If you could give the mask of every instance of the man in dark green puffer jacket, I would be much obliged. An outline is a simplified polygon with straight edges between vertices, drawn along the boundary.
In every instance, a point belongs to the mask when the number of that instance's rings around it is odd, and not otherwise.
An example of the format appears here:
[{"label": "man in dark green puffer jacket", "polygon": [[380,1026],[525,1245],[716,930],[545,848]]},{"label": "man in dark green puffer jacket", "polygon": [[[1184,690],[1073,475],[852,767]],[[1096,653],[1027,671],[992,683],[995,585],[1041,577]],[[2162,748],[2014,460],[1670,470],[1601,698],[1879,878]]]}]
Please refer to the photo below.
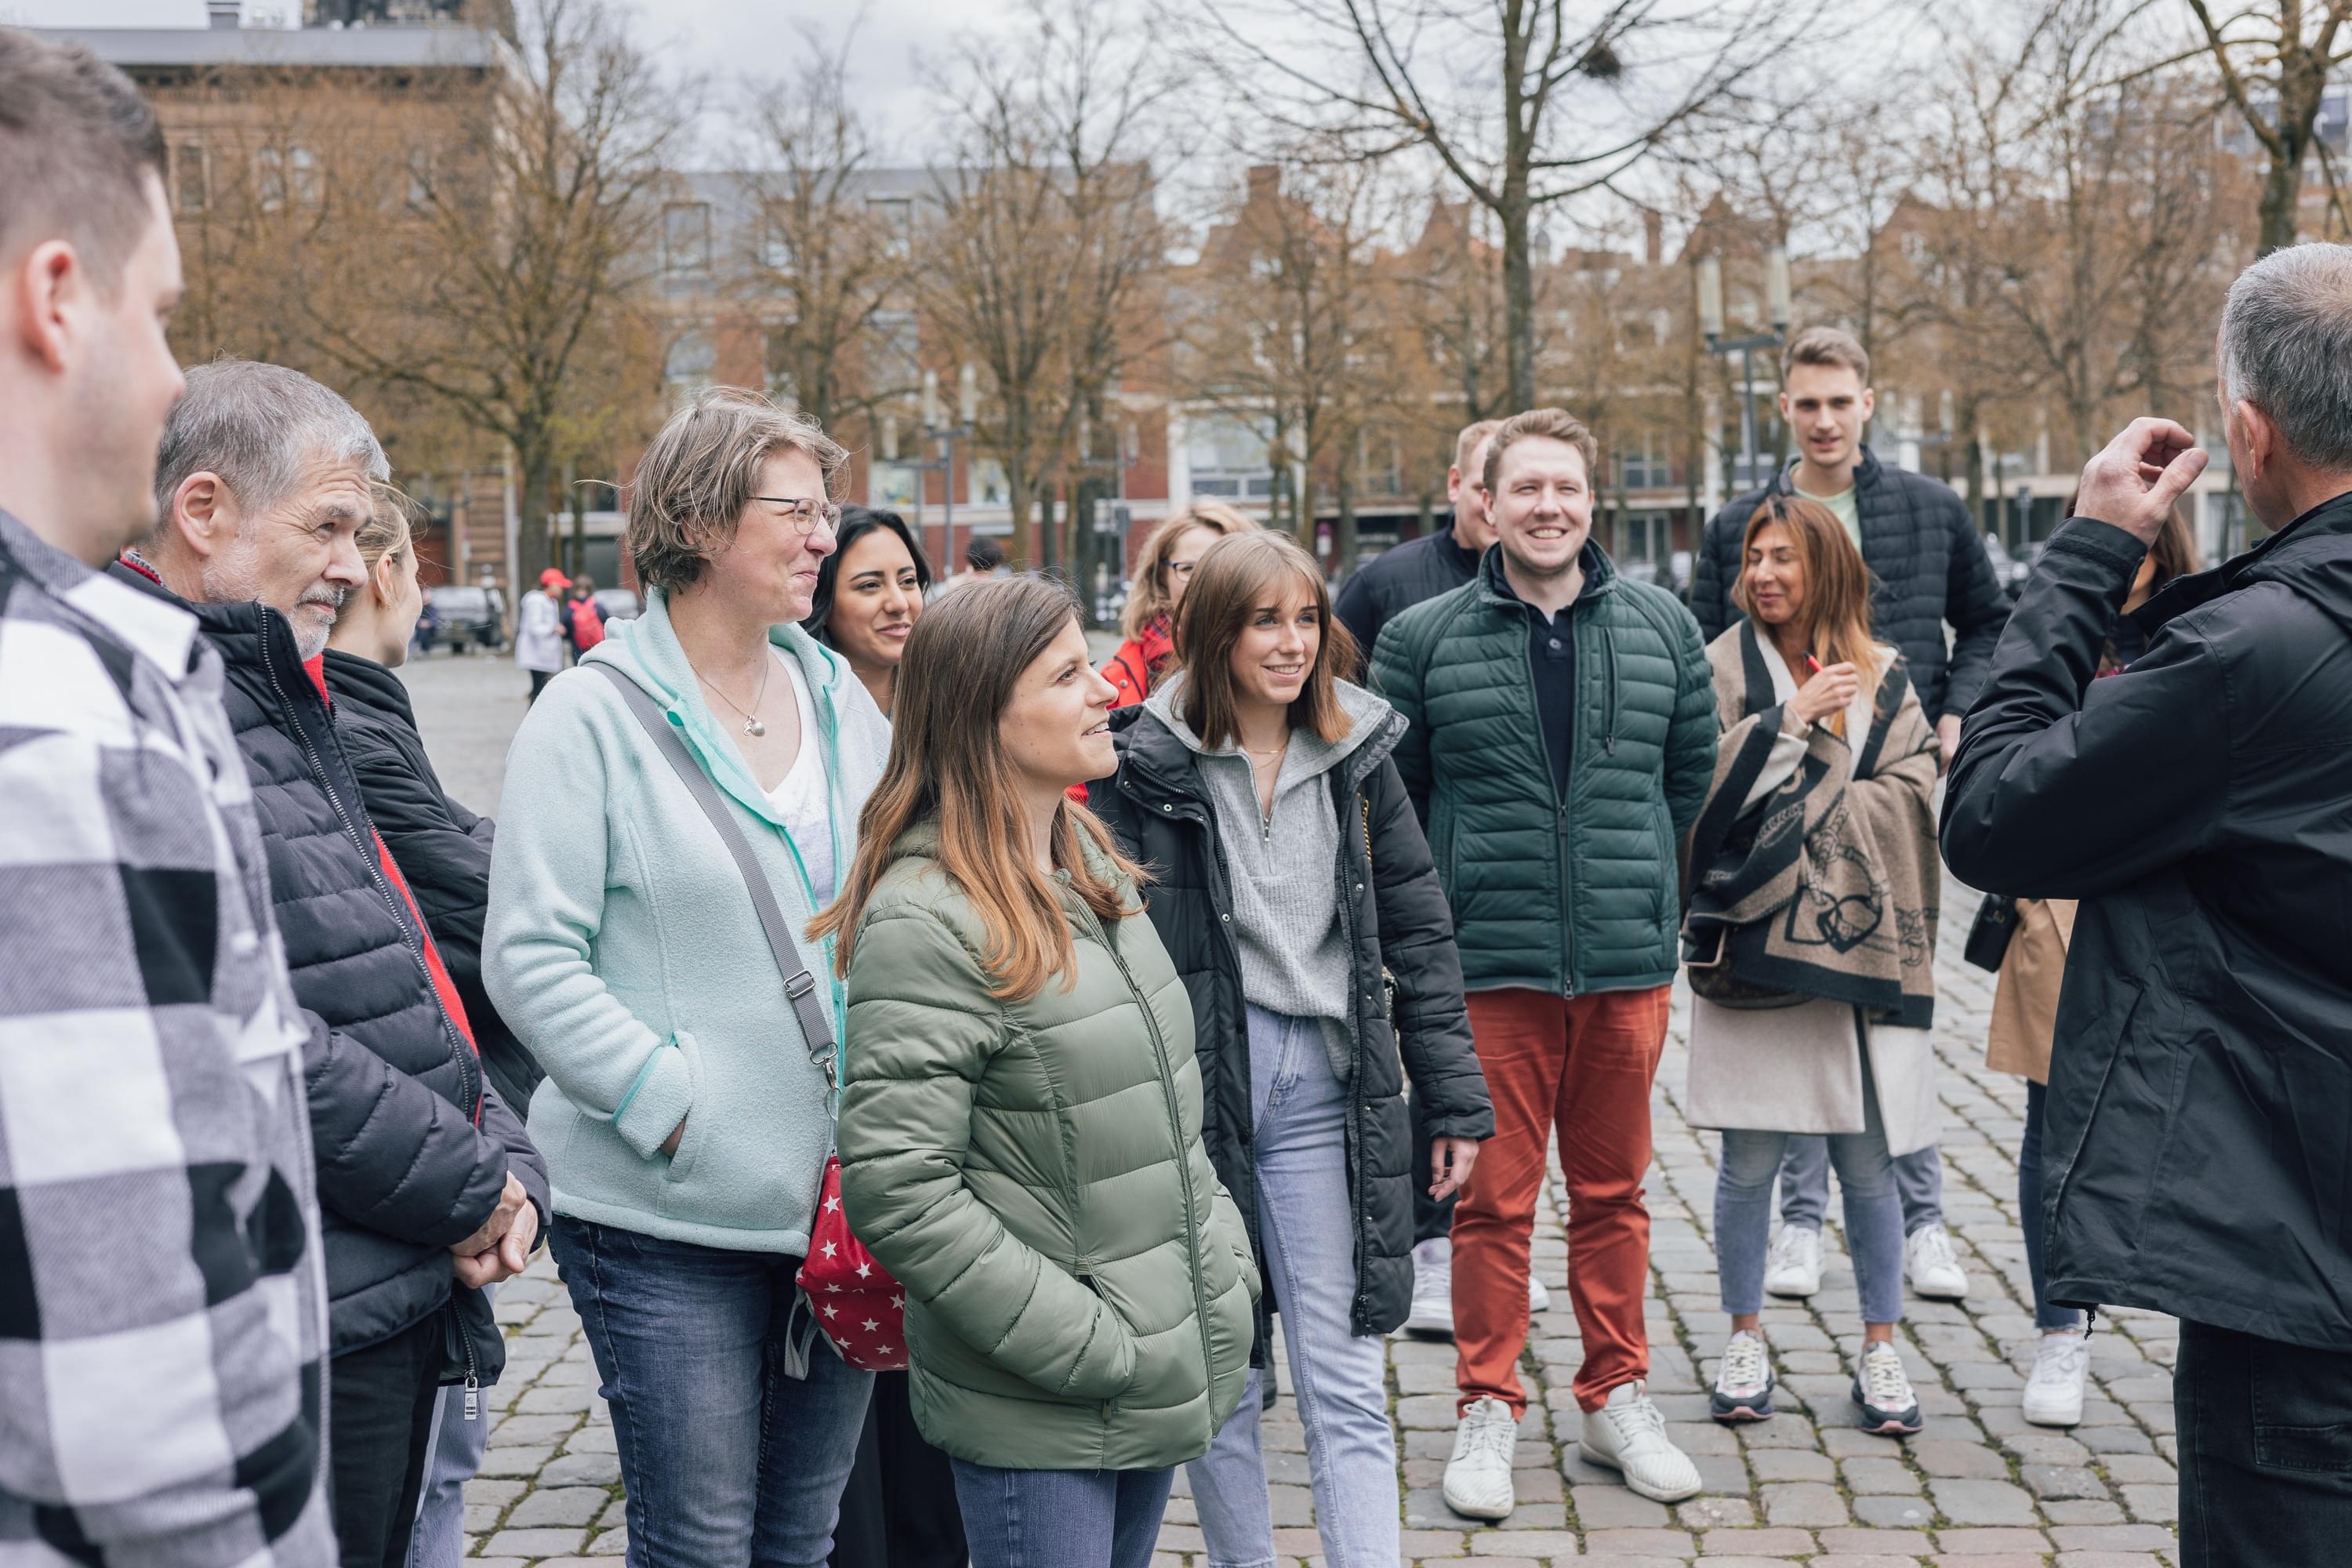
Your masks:
[{"label": "man in dark green puffer jacket", "polygon": [[1570,1197],[1570,1292],[1586,1353],[1575,1382],[1586,1458],[1621,1468],[1633,1490],[1664,1501],[1696,1494],[1701,1478],[1671,1442],[1645,1390],[1648,1222],[1641,1184],[1651,1153],[1649,1092],[1663,1046],[1680,914],[1675,846],[1700,809],[1714,767],[1717,719],[1698,626],[1670,593],[1622,577],[1590,536],[1595,441],[1582,424],[1560,409],[1536,409],[1508,420],[1489,447],[1483,481],[1498,537],[1471,584],[1403,613],[1381,636],[1372,666],[1378,685],[1410,725],[1393,757],[1423,820],[1454,914],[1476,1049],[1494,1100],[1496,1126],[1454,1217],[1453,1282],[1461,1422],[1444,1490],[1449,1506],[1471,1517],[1501,1518],[1512,1510],[1511,1445],[1527,1400],[1515,1371],[1526,1341],[1529,1239],[1550,1135],[1558,1125]]}]

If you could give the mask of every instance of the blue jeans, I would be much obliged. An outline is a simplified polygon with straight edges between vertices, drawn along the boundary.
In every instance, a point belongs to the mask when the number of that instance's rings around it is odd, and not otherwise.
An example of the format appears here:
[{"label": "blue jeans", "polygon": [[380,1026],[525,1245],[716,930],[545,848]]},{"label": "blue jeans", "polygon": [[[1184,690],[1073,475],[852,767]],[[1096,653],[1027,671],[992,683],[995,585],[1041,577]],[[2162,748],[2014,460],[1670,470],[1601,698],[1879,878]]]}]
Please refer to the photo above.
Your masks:
[{"label": "blue jeans", "polygon": [[[1307,1446],[1324,1563],[1330,1568],[1391,1568],[1401,1557],[1397,1458],[1387,1407],[1383,1339],[1351,1332],[1350,1310],[1357,1288],[1353,1215],[1347,1173],[1348,1090],[1334,1076],[1318,1021],[1277,1015],[1251,1005],[1246,1008],[1262,1265],[1280,1312]],[[1249,1388],[1204,1457],[1189,1466],[1210,1568],[1269,1568],[1276,1557],[1270,1501],[1260,1444],[1261,1380],[1273,1374],[1270,1367],[1253,1373]]]},{"label": "blue jeans", "polygon": [[[1866,1323],[1895,1322],[1902,1316],[1905,1231],[1893,1158],[1889,1156],[1866,1057],[1864,1068],[1864,1131],[1816,1138],[1838,1170],[1863,1317]],[[1725,1130],[1715,1200],[1715,1228],[1722,1305],[1727,1314],[1741,1316],[1760,1312],[1771,1212],[1771,1189],[1789,1147],[1801,1135],[1749,1130]]]},{"label": "blue jeans", "polygon": [[[1820,1230],[1827,1212],[1831,1160],[1823,1135],[1791,1135],[1780,1169],[1781,1217],[1784,1224]],[[1905,1237],[1928,1226],[1943,1226],[1941,1166],[1938,1148],[1931,1145],[1892,1159],[1894,1179],[1900,1203]]]},{"label": "blue jeans", "polygon": [[951,1458],[955,1489],[974,1568],[1150,1568],[1172,1481],[1173,1468],[1118,1471],[1014,1470]]},{"label": "blue jeans", "polygon": [[795,1315],[797,1258],[707,1247],[558,1215],[550,1240],[583,1327],[611,1411],[626,1495],[628,1568],[818,1568],[826,1562],[840,1500],[863,1423],[873,1374],[850,1368],[824,1343],[810,1346],[806,1378],[789,1376],[782,1350]]},{"label": "blue jeans", "polygon": [[2056,1306],[2046,1301],[2045,1237],[2042,1205],[2042,1146],[2047,1088],[2028,1080],[2025,1121],[2018,1158],[2018,1184],[2021,1225],[2032,1292],[2036,1327],[2045,1331],[2080,1327],[2084,1317],[2078,1309]]}]

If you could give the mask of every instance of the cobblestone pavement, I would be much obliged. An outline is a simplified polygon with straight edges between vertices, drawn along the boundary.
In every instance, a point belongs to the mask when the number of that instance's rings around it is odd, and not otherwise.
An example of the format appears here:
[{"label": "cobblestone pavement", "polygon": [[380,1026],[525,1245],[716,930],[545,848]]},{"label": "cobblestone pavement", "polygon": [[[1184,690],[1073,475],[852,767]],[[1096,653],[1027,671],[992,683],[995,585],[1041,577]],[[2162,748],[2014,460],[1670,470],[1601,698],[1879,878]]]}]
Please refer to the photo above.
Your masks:
[{"label": "cobblestone pavement", "polygon": [[[2026,1426],[2018,1405],[2034,1337],[2016,1206],[2014,1149],[2022,1123],[2022,1080],[1986,1072],[1980,1060],[1991,979],[1958,961],[1972,897],[1948,884],[1937,1042],[1942,1066],[1947,1216],[1972,1281],[1963,1304],[1909,1300],[1899,1340],[1928,1422],[1922,1436],[1900,1443],[1855,1431],[1847,1397],[1860,1330],[1853,1270],[1834,1244],[1822,1291],[1807,1303],[1769,1302],[1764,1316],[1780,1378],[1780,1416],[1734,1433],[1707,1421],[1706,1390],[1725,1338],[1710,1236],[1716,1139],[1682,1120],[1685,999],[1680,996],[1654,1101],[1652,1391],[1706,1481],[1702,1496],[1672,1508],[1641,1499],[1576,1455],[1580,1416],[1566,1387],[1581,1353],[1565,1289],[1564,1194],[1556,1168],[1533,1242],[1536,1267],[1557,1304],[1534,1325],[1523,1373],[1532,1393],[1516,1458],[1518,1510],[1500,1528],[1453,1516],[1438,1494],[1454,1420],[1451,1347],[1394,1339],[1389,1357],[1405,1498],[1405,1553],[1419,1563],[1475,1560],[1496,1568],[1549,1562],[1672,1568],[1696,1559],[1724,1568],[1805,1562],[1819,1567],[2150,1568],[2177,1562],[2170,1373],[2178,1327],[2153,1313],[2102,1313],[2091,1342],[2093,1383],[2083,1425],[2067,1434]],[[543,1258],[499,1300],[509,1337],[509,1368],[492,1395],[488,1462],[468,1490],[467,1528],[478,1557],[512,1564],[607,1561],[626,1546],[612,1430],[579,1326],[551,1264]],[[523,680],[506,662],[440,657],[411,674],[421,721],[447,788],[478,808],[489,808]],[[1286,1371],[1265,1436],[1281,1561],[1319,1563],[1300,1428]],[[1206,1568],[1181,1475],[1162,1535],[1159,1568]]]}]

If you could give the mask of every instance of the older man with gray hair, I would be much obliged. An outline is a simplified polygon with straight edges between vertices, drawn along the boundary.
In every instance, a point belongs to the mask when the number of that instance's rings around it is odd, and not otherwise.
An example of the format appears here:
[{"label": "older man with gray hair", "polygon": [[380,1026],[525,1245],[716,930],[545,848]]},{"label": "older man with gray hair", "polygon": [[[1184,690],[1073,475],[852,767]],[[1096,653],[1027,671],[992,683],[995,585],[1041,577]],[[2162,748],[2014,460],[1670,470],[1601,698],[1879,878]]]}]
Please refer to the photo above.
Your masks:
[{"label": "older man with gray hair", "polygon": [[478,1388],[501,1370],[505,1345],[480,1287],[522,1269],[550,1204],[545,1170],[520,1123],[486,1083],[463,1005],[399,868],[373,827],[333,723],[320,659],[342,596],[364,582],[354,538],[389,470],[367,422],[335,393],[291,369],[226,361],[194,369],[163,434],[155,481],[161,524],[111,569],[121,579],[190,610],[225,664],[226,711],[251,782],[277,917],[310,1034],[304,1063],[328,1269],[332,1512],[343,1568],[397,1568],[407,1558],[439,1384],[463,1383],[468,1413],[480,1418]]},{"label": "older man with gray hair", "polygon": [[2352,1535],[2352,247],[2315,243],[2274,252],[2245,270],[2228,293],[2219,342],[2221,413],[2238,485],[2270,536],[2217,570],[2178,579],[2134,615],[2150,642],[2123,674],[2095,679],[2110,628],[2169,509],[2206,464],[2189,430],[2164,419],[2138,418],[2085,468],[2075,515],[2054,534],[1999,645],[1990,681],[1967,719],[1948,793],[1941,838],[1952,871],[1973,885],[2022,896],[2078,899],[2048,1091],[2048,1294],[2060,1303],[2151,1308],[2182,1319],[2176,1381],[2182,1562],[2186,1568],[2277,1568],[2342,1561]]}]

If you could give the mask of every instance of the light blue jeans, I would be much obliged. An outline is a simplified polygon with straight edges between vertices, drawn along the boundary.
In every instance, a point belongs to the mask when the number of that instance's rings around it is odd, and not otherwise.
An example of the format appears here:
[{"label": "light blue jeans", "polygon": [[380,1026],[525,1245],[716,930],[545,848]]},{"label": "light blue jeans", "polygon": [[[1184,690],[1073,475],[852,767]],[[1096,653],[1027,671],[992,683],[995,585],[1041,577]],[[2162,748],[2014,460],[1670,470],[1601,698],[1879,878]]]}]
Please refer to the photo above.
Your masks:
[{"label": "light blue jeans", "polygon": [[[1784,1224],[1820,1231],[1828,1210],[1830,1155],[1823,1135],[1790,1135],[1780,1170],[1781,1218]],[[1906,1237],[1928,1226],[1944,1225],[1940,1159],[1937,1145],[1931,1144],[1892,1160],[1894,1179],[1902,1211],[1903,1231]]]},{"label": "light blue jeans", "polygon": [[1117,1471],[1016,1470],[950,1458],[954,1486],[973,1568],[1150,1568],[1174,1474],[1171,1468]]},{"label": "light blue jeans", "polygon": [[[1838,1172],[1862,1313],[1865,1324],[1898,1321],[1902,1314],[1905,1229],[1895,1169],[1880,1117],[1874,1081],[1865,1052],[1861,1069],[1866,1126],[1858,1133],[1815,1137]],[[1725,1130],[1713,1206],[1722,1310],[1736,1318],[1761,1310],[1774,1178],[1799,1135],[1780,1131]]]},{"label": "light blue jeans", "polygon": [[[1393,1568],[1401,1554],[1397,1458],[1388,1415],[1382,1339],[1351,1333],[1350,1307],[1356,1291],[1355,1226],[1347,1178],[1347,1089],[1333,1074],[1318,1022],[1275,1014],[1251,1005],[1247,1018],[1262,1269],[1279,1310],[1305,1439],[1326,1568]],[[1211,1568],[1267,1568],[1275,1560],[1270,1500],[1260,1443],[1261,1379],[1273,1375],[1271,1367],[1254,1373],[1240,1405],[1189,1472]]]}]

